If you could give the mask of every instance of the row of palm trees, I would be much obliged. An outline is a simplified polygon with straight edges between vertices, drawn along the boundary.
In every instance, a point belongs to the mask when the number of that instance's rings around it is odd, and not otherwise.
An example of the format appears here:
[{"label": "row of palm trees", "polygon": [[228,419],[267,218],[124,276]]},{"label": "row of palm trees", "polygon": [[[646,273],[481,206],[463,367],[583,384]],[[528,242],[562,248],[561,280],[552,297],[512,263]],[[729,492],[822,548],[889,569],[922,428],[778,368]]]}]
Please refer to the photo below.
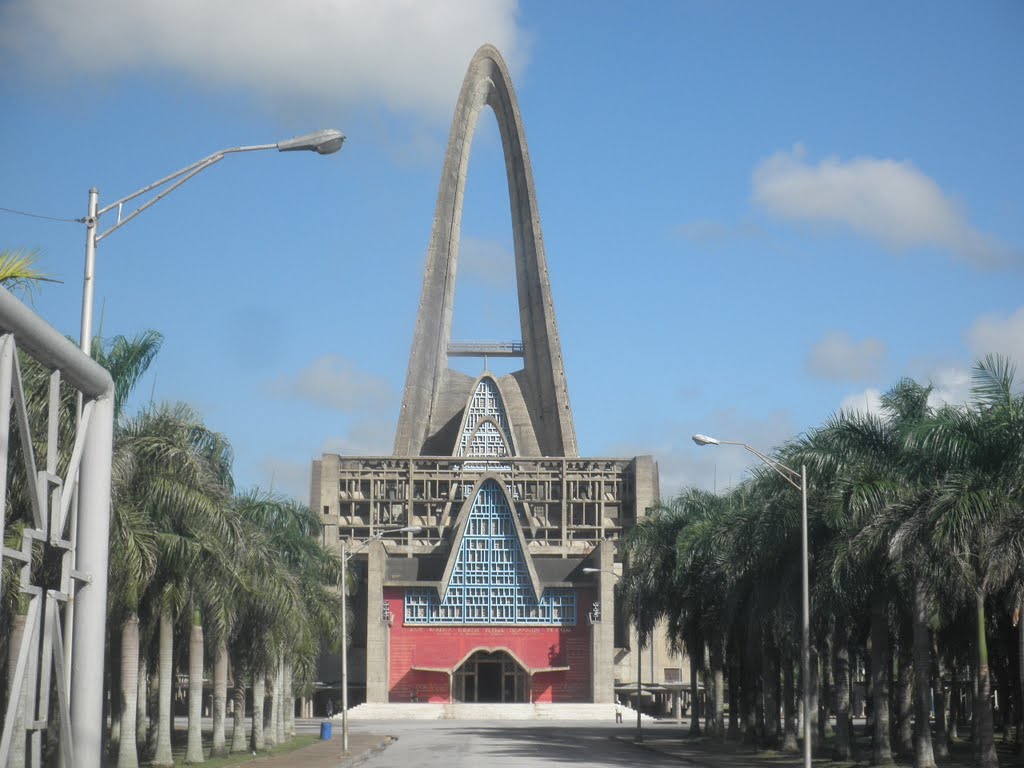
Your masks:
[{"label": "row of palm trees", "polygon": [[[108,622],[109,742],[121,768],[138,766],[141,753],[156,766],[173,766],[171,736],[178,675],[187,672],[188,732],[185,762],[200,763],[205,759],[200,722],[204,699],[204,676],[212,682],[212,757],[242,750],[261,750],[294,736],[294,699],[314,681],[321,637],[340,637],[340,600],[336,589],[345,574],[340,558],[320,545],[318,517],[307,507],[270,491],[237,491],[232,480],[232,449],[224,436],[210,429],[193,409],[183,404],[151,404],[130,417],[123,412],[129,395],[154,359],[163,337],[150,331],[133,338],[96,339],[92,355],[111,372],[116,387]],[[48,374],[26,357],[21,361],[38,453],[44,452]],[[14,588],[17,582],[13,569],[4,575],[3,624],[0,641],[6,647],[9,678],[20,641],[17,628],[26,606]],[[11,457],[8,488],[7,546],[14,546],[31,515],[16,457]],[[73,429],[74,393],[62,390],[61,427],[62,447]],[[229,680],[234,722],[231,744],[225,738]],[[251,693],[252,720],[248,744],[245,737],[247,692]],[[33,567],[39,580],[53,564],[43,556]],[[15,745],[14,766],[25,756]]]},{"label": "row of palm trees", "polygon": [[[765,746],[798,750],[798,690],[810,685],[810,716],[815,749],[831,734],[834,759],[849,760],[857,744],[851,725],[851,688],[862,676],[868,704],[871,765],[892,763],[894,753],[912,754],[915,768],[935,767],[966,722],[973,742],[974,765],[998,766],[992,701],[996,698],[1005,739],[1016,729],[1018,749],[1024,738],[1024,622],[1018,621],[1024,597],[1024,396],[1014,390],[1014,368],[1005,358],[989,356],[975,364],[971,400],[965,405],[933,404],[932,388],[905,378],[883,395],[880,413],[842,412],[778,449],[773,458],[791,467],[808,467],[811,594],[811,680],[798,680],[801,645],[801,519],[799,494],[767,467],[756,468],[749,479],[720,494],[689,488],[632,529],[624,541],[628,567],[620,587],[629,616],[639,629],[642,645],[663,621],[671,640],[694,661],[693,686],[702,675],[708,698],[705,727],[713,737],[742,739]],[[694,712],[691,728],[701,729]]]}]

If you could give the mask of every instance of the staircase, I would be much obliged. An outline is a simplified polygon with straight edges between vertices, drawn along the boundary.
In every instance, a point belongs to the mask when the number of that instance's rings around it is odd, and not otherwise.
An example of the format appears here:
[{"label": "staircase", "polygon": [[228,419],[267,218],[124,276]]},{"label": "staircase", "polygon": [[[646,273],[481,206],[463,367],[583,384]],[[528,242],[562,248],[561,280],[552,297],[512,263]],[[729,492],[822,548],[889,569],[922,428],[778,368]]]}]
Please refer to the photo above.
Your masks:
[{"label": "staircase", "polygon": [[[589,703],[546,703],[522,704],[472,703],[455,702],[448,704],[402,703],[362,704],[349,710],[349,717],[353,720],[437,720],[442,719],[466,721],[471,720],[499,721],[504,720],[547,720],[604,722],[614,724],[616,712],[612,703],[597,704]],[[636,723],[636,711],[623,705],[623,724]],[[647,715],[640,715],[643,722],[654,722],[653,718]]]}]

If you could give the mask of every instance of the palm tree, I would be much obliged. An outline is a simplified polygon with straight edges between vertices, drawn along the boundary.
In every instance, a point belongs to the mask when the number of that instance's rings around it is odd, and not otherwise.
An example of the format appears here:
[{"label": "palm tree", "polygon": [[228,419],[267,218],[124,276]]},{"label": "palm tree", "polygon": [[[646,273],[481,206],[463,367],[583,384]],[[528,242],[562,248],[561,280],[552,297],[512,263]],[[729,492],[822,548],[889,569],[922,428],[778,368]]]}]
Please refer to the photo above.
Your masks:
[{"label": "palm tree", "polygon": [[[926,610],[929,556],[921,524],[921,511],[926,508],[931,488],[931,467],[906,446],[906,436],[929,417],[930,388],[904,378],[882,397],[881,415],[842,413],[830,419],[794,450],[816,475],[832,477],[831,519],[838,524],[839,537],[833,570],[832,586],[863,595],[866,584],[858,574],[869,576],[872,650],[872,685],[874,709],[873,764],[890,762],[888,686],[889,624],[889,611],[898,606],[889,602],[888,595],[910,592],[914,597],[914,668],[919,670],[915,717],[918,724],[914,746],[915,768],[934,768],[929,722],[931,661]],[[891,581],[896,579],[905,589],[893,590]],[[901,665],[901,677],[907,679],[906,665]]]},{"label": "palm tree", "polygon": [[28,251],[3,249],[0,253],[0,285],[13,292],[20,293],[27,298],[31,298],[32,293],[39,282],[58,282],[50,276],[38,270],[35,266],[39,259],[40,253],[37,249]]},{"label": "palm tree", "polygon": [[1022,468],[1024,464],[1024,398],[1014,392],[1015,369],[1006,359],[992,354],[976,364],[973,372],[972,403],[966,408],[945,406],[910,436],[909,444],[944,469],[927,512],[931,546],[946,555],[946,562],[955,568],[963,589],[969,596],[975,615],[975,655],[978,683],[974,706],[976,763],[984,768],[999,765],[994,743],[992,713],[989,703],[991,688],[986,621],[986,601],[1019,572],[1024,535],[1022,520]]},{"label": "palm tree", "polygon": [[[292,687],[295,671],[301,684],[312,681],[322,636],[340,635],[339,599],[330,587],[341,582],[344,570],[338,556],[321,545],[318,538],[319,520],[309,508],[274,494],[254,490],[236,497],[237,512],[249,527],[250,558],[246,566],[253,575],[252,582],[259,586],[235,598],[241,607],[233,642],[229,643],[236,668],[269,673],[274,691],[280,695],[264,740],[290,739],[290,727],[285,734],[285,713],[293,709]],[[263,629],[255,634],[246,628],[256,625]]]},{"label": "palm tree", "polygon": [[170,753],[173,629],[176,616],[193,616],[195,586],[203,583],[202,574],[209,573],[211,563],[223,562],[224,542],[232,541],[232,528],[224,513],[227,491],[224,486],[222,460],[230,454],[222,437],[209,431],[191,409],[180,404],[153,406],[121,426],[113,471],[118,486],[129,490],[124,495],[146,514],[155,532],[156,563],[153,575],[148,581],[144,601],[158,608],[160,628],[160,707],[155,765],[171,765]]}]

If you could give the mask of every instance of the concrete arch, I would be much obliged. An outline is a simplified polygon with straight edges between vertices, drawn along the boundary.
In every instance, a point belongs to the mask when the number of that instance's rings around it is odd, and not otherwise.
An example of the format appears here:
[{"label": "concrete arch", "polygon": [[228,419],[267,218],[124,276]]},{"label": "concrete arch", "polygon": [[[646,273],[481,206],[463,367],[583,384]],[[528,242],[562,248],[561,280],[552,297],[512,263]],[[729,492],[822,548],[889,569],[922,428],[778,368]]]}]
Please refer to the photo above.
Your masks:
[{"label": "concrete arch", "polygon": [[450,341],[463,200],[472,141],[481,110],[488,105],[494,112],[502,140],[510,202],[523,349],[524,400],[543,456],[578,456],[578,451],[550,285],[531,166],[519,107],[505,62],[493,45],[483,45],[474,55],[464,80],[455,111],[442,174],[417,321],[394,447],[395,455],[419,455],[431,436],[455,419],[465,399],[450,396],[447,348]]}]

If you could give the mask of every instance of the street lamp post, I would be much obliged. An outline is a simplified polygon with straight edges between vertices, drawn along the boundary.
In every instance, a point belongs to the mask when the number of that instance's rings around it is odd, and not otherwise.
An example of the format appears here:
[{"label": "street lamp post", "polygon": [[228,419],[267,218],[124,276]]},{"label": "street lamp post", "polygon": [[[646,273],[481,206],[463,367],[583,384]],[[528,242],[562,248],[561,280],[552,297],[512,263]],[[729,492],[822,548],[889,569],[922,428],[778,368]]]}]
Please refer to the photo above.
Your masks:
[{"label": "street lamp post", "polygon": [[[312,151],[323,155],[335,153],[340,149],[345,139],[344,134],[334,129],[328,129],[271,144],[253,145],[222,149],[99,209],[99,191],[94,187],[89,190],[87,214],[82,221],[86,226],[85,271],[84,275],[81,338],[80,347],[86,354],[90,354],[92,337],[93,289],[96,248],[100,242],[193,177],[221,160],[229,154],[275,149],[282,151]],[[166,186],[125,217],[121,218],[121,208],[125,203]],[[118,221],[102,233],[98,232],[100,216],[116,208],[118,212]]]},{"label": "street lamp post", "polygon": [[[640,646],[640,635],[638,630],[637,637],[637,698],[636,702],[637,724],[636,741],[642,741],[642,730],[640,704],[642,692],[642,656]],[[581,572],[589,574],[606,573],[616,577],[615,572],[610,570],[590,567],[584,567]],[[652,648],[652,675],[653,673],[653,646]]]},{"label": "street lamp post", "polygon": [[342,646],[342,678],[341,682],[342,694],[342,752],[343,756],[348,754],[349,744],[348,704],[348,679],[347,658],[348,654],[347,637],[347,566],[350,559],[361,549],[371,543],[382,539],[388,533],[417,533],[421,530],[421,526],[407,526],[402,528],[381,530],[371,537],[355,544],[353,548],[349,549],[347,540],[341,537],[341,560],[343,567],[343,582],[341,586]]},{"label": "street lamp post", "polygon": [[810,659],[809,636],[809,565],[808,542],[807,482],[806,465],[802,465],[799,472],[767,456],[746,443],[735,441],[721,440],[701,434],[696,434],[691,437],[697,445],[702,446],[723,444],[740,446],[752,453],[780,476],[789,484],[801,492],[802,505],[801,530],[802,600],[802,621],[801,644],[804,722],[804,768],[812,768],[812,754],[810,714]]},{"label": "street lamp post", "polygon": [[[86,225],[85,257],[81,322],[80,348],[87,355],[91,355],[94,294],[94,277],[96,249],[100,242],[193,177],[221,160],[228,154],[275,149],[282,151],[312,151],[322,155],[335,153],[340,150],[346,135],[335,129],[327,129],[271,144],[255,145],[222,149],[103,207],[99,208],[99,190],[94,187],[89,190],[86,217],[79,220]],[[68,601],[65,611],[64,628],[66,668],[66,685],[70,680],[73,641],[74,599]],[[121,208],[125,203],[166,186],[127,216],[121,218]],[[118,209],[117,222],[103,232],[99,232],[100,216],[114,209]],[[70,520],[69,540],[74,544],[77,540],[77,503],[73,502]],[[81,417],[81,395],[79,395],[76,413],[76,433]]]}]

